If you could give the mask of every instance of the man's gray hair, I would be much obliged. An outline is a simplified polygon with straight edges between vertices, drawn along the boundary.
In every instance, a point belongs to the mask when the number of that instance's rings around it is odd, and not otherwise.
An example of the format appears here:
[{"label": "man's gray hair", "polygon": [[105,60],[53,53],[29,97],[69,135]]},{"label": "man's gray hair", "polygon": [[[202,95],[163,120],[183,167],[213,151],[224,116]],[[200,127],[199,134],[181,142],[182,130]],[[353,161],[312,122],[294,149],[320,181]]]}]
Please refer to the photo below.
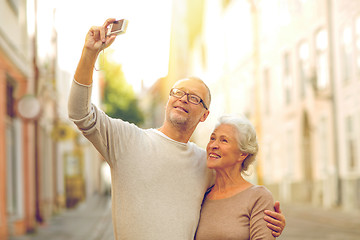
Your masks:
[{"label": "man's gray hair", "polygon": [[209,102],[207,103],[208,107],[208,109],[210,108],[211,100],[211,93],[209,88],[205,82],[201,79],[199,77],[193,76],[191,76],[184,79],[191,79],[196,80],[200,82],[206,87],[208,94],[208,100]]}]

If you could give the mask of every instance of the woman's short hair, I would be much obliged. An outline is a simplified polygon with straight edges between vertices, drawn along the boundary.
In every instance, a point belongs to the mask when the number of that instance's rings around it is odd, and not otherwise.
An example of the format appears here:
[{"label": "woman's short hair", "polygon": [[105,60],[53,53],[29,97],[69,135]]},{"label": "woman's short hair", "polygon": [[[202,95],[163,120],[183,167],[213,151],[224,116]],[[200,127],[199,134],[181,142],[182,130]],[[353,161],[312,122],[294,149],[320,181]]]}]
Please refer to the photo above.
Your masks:
[{"label": "woman's short hair", "polygon": [[259,148],[255,129],[252,123],[244,116],[238,116],[224,115],[219,118],[217,123],[215,127],[216,128],[221,125],[225,124],[233,126],[236,130],[235,134],[239,149],[243,153],[247,153],[248,155],[244,161],[243,160],[242,166],[241,173],[245,173],[248,169],[249,165],[255,161],[257,153]]}]

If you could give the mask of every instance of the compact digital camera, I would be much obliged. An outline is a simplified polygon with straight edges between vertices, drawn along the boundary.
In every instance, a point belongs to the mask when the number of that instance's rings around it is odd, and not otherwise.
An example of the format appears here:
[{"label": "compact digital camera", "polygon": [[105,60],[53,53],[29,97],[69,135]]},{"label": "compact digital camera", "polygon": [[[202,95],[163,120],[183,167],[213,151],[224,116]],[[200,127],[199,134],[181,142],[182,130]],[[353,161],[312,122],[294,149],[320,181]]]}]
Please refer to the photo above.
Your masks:
[{"label": "compact digital camera", "polygon": [[108,28],[107,35],[109,36],[113,35],[117,35],[125,33],[126,29],[127,29],[128,21],[125,19],[120,19],[122,20],[118,20],[110,24]]}]

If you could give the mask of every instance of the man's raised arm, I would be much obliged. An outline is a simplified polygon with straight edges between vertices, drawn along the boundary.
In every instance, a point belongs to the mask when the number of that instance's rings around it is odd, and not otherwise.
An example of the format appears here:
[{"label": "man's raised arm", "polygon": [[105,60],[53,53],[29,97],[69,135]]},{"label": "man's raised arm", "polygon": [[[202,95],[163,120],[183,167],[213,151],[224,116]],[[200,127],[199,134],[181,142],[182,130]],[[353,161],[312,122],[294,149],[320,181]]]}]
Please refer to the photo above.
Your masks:
[{"label": "man's raised arm", "polygon": [[102,26],[93,26],[88,32],[86,36],[85,42],[80,60],[75,73],[74,78],[78,83],[85,85],[92,85],[92,80],[93,71],[95,64],[96,60],[100,51],[106,48],[112,44],[115,39],[115,35],[106,36],[106,31],[108,26],[116,20],[115,18],[108,18]]},{"label": "man's raised arm", "polygon": [[[114,17],[106,20],[102,26],[97,26],[91,27],[86,36],[80,60],[77,67],[74,77],[75,82],[73,82],[70,92],[68,104],[68,110],[69,118],[74,121],[79,120],[87,116],[90,111],[91,89],[93,71],[96,60],[98,55],[101,50],[106,48],[112,44],[115,39],[115,36],[106,36],[106,32],[108,25],[115,21]],[[88,127],[81,125],[81,129]],[[79,122],[75,123],[79,126]]]}]

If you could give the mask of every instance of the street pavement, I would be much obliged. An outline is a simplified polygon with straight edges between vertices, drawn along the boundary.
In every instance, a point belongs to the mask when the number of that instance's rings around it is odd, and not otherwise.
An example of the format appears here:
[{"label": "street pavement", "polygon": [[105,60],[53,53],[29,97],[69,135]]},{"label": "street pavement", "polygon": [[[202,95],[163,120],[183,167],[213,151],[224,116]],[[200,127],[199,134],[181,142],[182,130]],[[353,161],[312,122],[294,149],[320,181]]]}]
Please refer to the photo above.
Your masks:
[{"label": "street pavement", "polygon": [[86,201],[80,204],[74,209],[68,210],[53,217],[47,224],[38,226],[37,230],[35,233],[24,235],[25,236],[10,237],[9,240],[114,240],[111,213],[111,197],[96,195],[91,197]]},{"label": "street pavement", "polygon": [[[17,237],[10,237],[9,240],[106,240],[114,240],[113,230],[111,218],[111,201],[109,197],[101,196],[94,196],[74,209],[66,211],[53,217],[46,225],[39,226],[35,233]],[[335,209],[327,210],[308,206],[292,204],[282,204],[281,208],[286,217],[286,228],[278,240],[360,240],[360,212],[346,212]]]},{"label": "street pavement", "polygon": [[286,228],[278,240],[360,240],[360,211],[347,212],[337,209],[330,209],[316,208],[312,206],[308,206],[292,204],[282,205],[281,208],[286,218]]}]

